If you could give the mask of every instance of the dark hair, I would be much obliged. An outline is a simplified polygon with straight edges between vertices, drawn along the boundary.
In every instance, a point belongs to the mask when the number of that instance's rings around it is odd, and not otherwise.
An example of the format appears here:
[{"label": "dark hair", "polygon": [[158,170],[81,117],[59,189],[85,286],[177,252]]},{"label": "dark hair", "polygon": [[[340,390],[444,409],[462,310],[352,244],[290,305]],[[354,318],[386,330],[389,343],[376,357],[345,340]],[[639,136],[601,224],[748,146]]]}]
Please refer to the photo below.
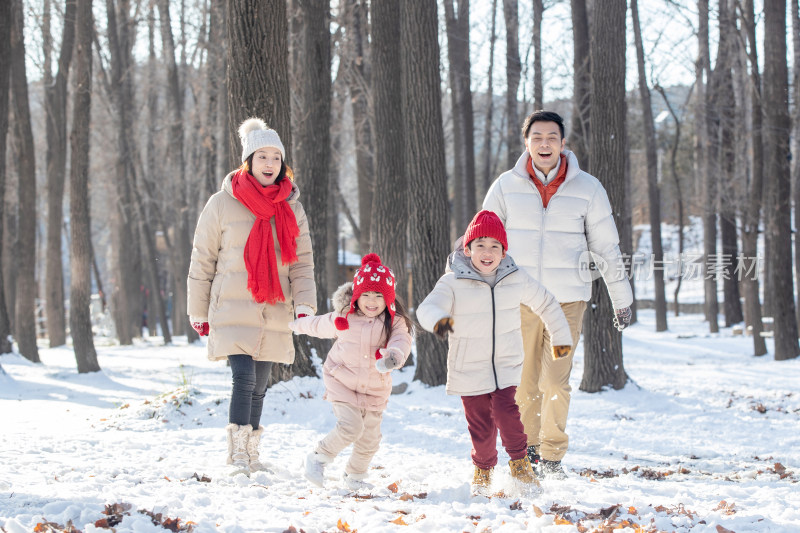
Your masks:
[{"label": "dark hair", "polygon": [[554,112],[541,110],[537,110],[527,116],[523,124],[522,129],[523,139],[527,139],[530,129],[534,123],[538,121],[545,122],[555,122],[559,127],[562,139],[565,138],[565,131],[563,119],[561,116]]},{"label": "dark hair", "polygon": [[[404,319],[410,335],[411,334],[413,337],[414,327],[414,322],[405,307],[402,303],[399,297],[395,296],[395,317]],[[384,343],[388,343],[393,327],[392,319],[388,307],[383,311],[384,319],[384,335],[385,339]]]},{"label": "dark hair", "polygon": [[[286,163],[282,160],[281,165],[281,169],[278,175],[273,184],[278,184],[286,177],[287,167]],[[253,152],[245,161],[242,166],[246,171],[252,175],[252,162],[255,152]]]}]

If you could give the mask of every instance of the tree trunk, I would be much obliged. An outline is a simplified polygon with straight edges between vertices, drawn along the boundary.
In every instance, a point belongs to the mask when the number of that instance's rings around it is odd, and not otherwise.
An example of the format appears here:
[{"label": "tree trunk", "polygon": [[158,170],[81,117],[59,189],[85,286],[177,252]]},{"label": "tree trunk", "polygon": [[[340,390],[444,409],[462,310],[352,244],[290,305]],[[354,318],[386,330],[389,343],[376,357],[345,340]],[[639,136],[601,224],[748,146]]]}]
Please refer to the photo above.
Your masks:
[{"label": "tree trunk", "polygon": [[765,162],[764,173],[769,183],[768,193],[772,198],[772,211],[768,213],[766,230],[769,235],[769,261],[767,265],[772,274],[773,287],[775,356],[776,361],[798,357],[798,331],[795,313],[792,269],[790,191],[789,138],[786,132],[790,131],[788,83],[788,69],[786,59],[786,0],[774,0],[765,5],[764,52],[765,58],[763,87],[765,120],[764,129]]},{"label": "tree trunk", "polygon": [[14,114],[15,135],[19,154],[17,159],[18,179],[18,238],[15,248],[17,260],[16,267],[18,271],[16,281],[15,337],[18,343],[20,354],[34,362],[40,362],[36,340],[35,302],[36,298],[35,266],[36,234],[36,181],[35,156],[28,93],[28,86],[25,65],[25,52],[23,36],[23,11],[22,0],[13,0],[12,28],[10,33],[11,43],[11,81],[12,107]]},{"label": "tree trunk", "polygon": [[[619,227],[625,201],[624,192],[625,141],[626,137],[625,71],[626,42],[625,37],[626,0],[610,0],[604,3],[603,9],[594,9],[591,29],[591,62],[592,66],[591,103],[591,124],[590,149],[592,164],[589,172],[602,180],[607,192],[615,218]],[[592,297],[588,305],[584,321],[584,338],[585,365],[580,390],[588,392],[598,392],[608,385],[618,390],[625,386],[627,378],[623,363],[621,335],[612,325],[613,310],[607,292],[598,278],[593,284]]]},{"label": "tree trunk", "polygon": [[[8,130],[9,104],[9,91],[10,55],[11,45],[10,38],[12,19],[12,2],[0,2],[0,192],[4,193],[0,196],[0,238],[3,237],[5,203],[4,196],[6,185],[6,142]],[[0,266],[0,354],[11,352],[9,315],[6,302],[3,270]],[[0,255],[4,251],[4,247],[0,246]]]},{"label": "tree trunk", "polygon": [[741,127],[737,122],[732,70],[734,65],[736,30],[733,19],[733,14],[726,4],[728,0],[720,2],[719,15],[720,38],[718,45],[718,59],[713,76],[718,77],[716,104],[719,121],[719,161],[720,177],[719,198],[721,251],[719,273],[722,277],[726,328],[743,321],[739,290],[735,270],[735,261],[738,255],[736,224],[738,199],[737,194],[740,188],[735,175],[737,145],[735,141],[735,131]]},{"label": "tree trunk", "polygon": [[345,14],[344,20],[346,31],[343,60],[347,62],[345,74],[351,99],[353,124],[356,143],[356,169],[358,177],[358,230],[359,250],[362,255],[368,253],[371,248],[371,233],[374,184],[374,155],[372,119],[369,108],[369,104],[371,76],[369,60],[371,54],[366,52],[369,39],[367,29],[368,7],[365,1],[353,0],[344,0]]},{"label": "tree trunk", "polygon": [[77,0],[75,63],[73,99],[73,116],[71,137],[70,191],[71,251],[70,326],[77,366],[79,373],[95,372],[100,370],[93,341],[90,310],[92,257],[90,233],[90,208],[88,184],[92,60],[91,50],[93,25],[91,0]]},{"label": "tree trunk", "polygon": [[[676,280],[676,284],[673,295],[674,301],[674,312],[676,317],[679,316],[679,294],[683,277],[684,240],[684,228],[685,212],[682,187],[677,167],[677,158],[681,135],[681,120],[669,101],[663,88],[658,84],[655,88],[659,91],[664,101],[667,108],[675,123],[675,131],[670,152],[670,173],[675,187],[676,195],[678,226],[678,270]],[[691,90],[688,97],[691,98]]]},{"label": "tree trunk", "polygon": [[[303,204],[307,212],[314,259],[314,274],[317,291],[317,307],[319,313],[326,313],[329,293],[326,276],[326,262],[330,177],[330,156],[331,93],[332,89],[329,3],[325,0],[300,0],[301,17],[303,21],[301,62],[299,70],[303,114],[306,119],[299,122],[296,151],[297,157],[296,177],[303,193]],[[306,337],[309,343],[322,358],[330,348],[331,340]]]},{"label": "tree trunk", "polygon": [[656,332],[668,330],[664,275],[664,259],[661,232],[661,224],[660,193],[658,181],[658,165],[655,133],[650,90],[647,84],[644,55],[638,8],[638,0],[631,0],[631,6],[639,80],[639,90],[642,108],[647,168],[647,183],[652,254],[654,293],[656,320]]},{"label": "tree trunk", "polygon": [[454,160],[454,199],[455,229],[457,234],[466,228],[476,209],[475,184],[474,127],[471,85],[471,66],[469,54],[469,0],[459,0],[456,8],[453,0],[445,0],[444,4],[448,43],[449,75],[451,90],[451,104],[453,120]]},{"label": "tree trunk", "polygon": [[571,0],[571,11],[573,30],[573,108],[569,141],[570,148],[585,168],[591,168],[591,162],[589,150],[591,87],[591,64],[589,22],[587,11],[586,0]]},{"label": "tree trunk", "polygon": [[759,266],[757,241],[758,241],[761,201],[763,189],[763,172],[764,150],[763,142],[761,81],[758,63],[754,4],[753,0],[745,0],[743,23],[749,46],[748,53],[750,65],[751,120],[752,158],[753,162],[749,198],[744,219],[742,237],[742,263],[740,267],[744,274],[742,278],[747,320],[752,329],[755,356],[759,356],[767,354],[766,342],[760,334],[763,330],[759,288]]},{"label": "tree trunk", "polygon": [[67,81],[75,36],[75,0],[67,0],[65,6],[61,47],[55,79],[46,87],[45,94],[46,133],[47,139],[46,159],[47,177],[47,202],[48,206],[47,229],[45,291],[46,321],[50,347],[60,346],[66,343],[66,317],[64,303],[64,288],[62,253],[63,196],[65,179],[67,146],[66,121]]},{"label": "tree trunk", "polygon": [[[170,175],[168,190],[174,191],[175,212],[177,216],[172,225],[176,234],[174,246],[170,252],[174,254],[173,267],[173,276],[175,280],[175,295],[173,301],[173,307],[177,320],[172,324],[175,334],[186,334],[188,342],[193,342],[199,338],[197,334],[190,325],[186,311],[187,297],[186,277],[189,267],[192,245],[192,235],[190,227],[190,211],[195,211],[186,199],[189,187],[185,177],[188,173],[184,163],[183,108],[183,93],[179,78],[178,67],[175,57],[175,48],[171,26],[168,0],[159,0],[158,5],[162,42],[163,55],[167,72],[167,98],[169,110],[169,142],[167,146],[167,159]],[[245,61],[242,67],[249,69],[252,65],[252,61]]]},{"label": "tree trunk", "polygon": [[[446,175],[444,140],[442,124],[439,64],[438,26],[437,3],[428,1],[413,0],[401,3],[400,13],[401,27],[401,41],[406,45],[401,49],[402,69],[402,97],[405,122],[405,169],[410,178],[409,195],[415,199],[411,202],[410,233],[412,256],[413,299],[412,307],[425,298],[443,272],[442,263],[449,251],[446,181],[442,177]],[[417,335],[417,365],[414,378],[432,386],[445,384],[447,346],[430,333],[419,331]]]},{"label": "tree trunk", "polygon": [[[791,0],[791,17],[793,52],[793,98],[794,106],[793,125],[794,133],[792,137],[793,141],[793,154],[800,154],[800,104],[800,67],[800,7],[797,0]],[[794,206],[794,221],[800,221],[800,157],[792,157],[791,178],[794,188],[793,194]],[[800,305],[800,238],[794,238],[795,262],[795,273],[796,307]],[[798,327],[800,327],[800,313],[797,313]]]},{"label": "tree trunk", "polygon": [[380,1],[372,3],[372,39],[371,50],[373,105],[375,123],[380,125],[375,131],[375,174],[372,212],[378,215],[371,227],[371,250],[379,254],[385,264],[393,270],[397,279],[397,295],[407,295],[406,252],[406,223],[408,219],[409,184],[406,178],[408,173],[404,166],[404,126],[407,122],[404,115],[401,86],[397,81],[397,73],[402,71],[401,57],[397,52],[397,43],[401,42],[400,3],[388,1]]},{"label": "tree trunk", "polygon": [[507,167],[512,168],[521,154],[522,144],[520,129],[521,124],[518,118],[518,105],[517,94],[520,81],[521,65],[519,53],[519,40],[518,35],[519,29],[518,0],[503,0],[503,9],[506,27],[506,76],[507,80],[506,105],[507,122],[506,127],[507,157]]},{"label": "tree trunk", "polygon": [[497,0],[492,0],[489,61],[487,76],[486,107],[486,112],[484,126],[483,142],[484,142],[481,158],[483,165],[483,196],[487,192],[491,184],[495,177],[492,162],[492,139],[494,134],[493,127],[494,96],[493,89],[494,63],[496,36],[496,26]]},{"label": "tree trunk", "polygon": [[543,0],[532,0],[533,8],[533,22],[532,39],[534,52],[533,81],[534,88],[533,91],[533,106],[534,110],[539,110],[544,108],[542,70],[542,65],[541,32],[544,8]]}]

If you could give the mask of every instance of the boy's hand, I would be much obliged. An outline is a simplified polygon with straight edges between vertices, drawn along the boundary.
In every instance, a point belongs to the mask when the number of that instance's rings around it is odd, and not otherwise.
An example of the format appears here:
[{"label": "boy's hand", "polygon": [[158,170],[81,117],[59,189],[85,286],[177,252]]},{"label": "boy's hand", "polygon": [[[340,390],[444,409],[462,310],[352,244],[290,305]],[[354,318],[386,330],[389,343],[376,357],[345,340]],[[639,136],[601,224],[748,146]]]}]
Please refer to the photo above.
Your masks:
[{"label": "boy's hand", "polygon": [[388,348],[383,348],[378,351],[381,356],[381,358],[376,361],[376,369],[381,373],[387,373],[396,368],[401,367],[402,355],[401,350],[395,347]]},{"label": "boy's hand", "polygon": [[441,319],[435,324],[434,328],[434,332],[439,338],[445,339],[448,333],[453,332],[453,325],[454,323],[453,318],[448,316]]},{"label": "boy's hand", "polygon": [[559,346],[552,346],[552,354],[555,361],[562,358],[568,356],[572,348],[572,345],[563,345]]},{"label": "boy's hand", "polygon": [[619,332],[625,329],[629,325],[632,318],[632,312],[630,307],[626,307],[624,308],[615,310],[615,314],[613,318],[613,324]]}]

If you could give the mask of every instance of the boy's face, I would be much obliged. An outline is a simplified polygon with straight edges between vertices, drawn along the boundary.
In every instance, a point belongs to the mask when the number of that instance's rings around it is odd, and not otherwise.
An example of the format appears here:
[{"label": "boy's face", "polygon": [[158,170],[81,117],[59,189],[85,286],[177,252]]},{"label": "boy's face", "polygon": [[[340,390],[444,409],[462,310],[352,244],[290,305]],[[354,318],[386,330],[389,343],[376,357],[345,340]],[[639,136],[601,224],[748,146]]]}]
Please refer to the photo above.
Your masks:
[{"label": "boy's face", "polygon": [[464,248],[465,255],[470,258],[474,268],[483,274],[488,274],[494,271],[499,265],[501,261],[505,256],[505,250],[499,240],[489,237],[480,237],[470,242],[469,246]]}]

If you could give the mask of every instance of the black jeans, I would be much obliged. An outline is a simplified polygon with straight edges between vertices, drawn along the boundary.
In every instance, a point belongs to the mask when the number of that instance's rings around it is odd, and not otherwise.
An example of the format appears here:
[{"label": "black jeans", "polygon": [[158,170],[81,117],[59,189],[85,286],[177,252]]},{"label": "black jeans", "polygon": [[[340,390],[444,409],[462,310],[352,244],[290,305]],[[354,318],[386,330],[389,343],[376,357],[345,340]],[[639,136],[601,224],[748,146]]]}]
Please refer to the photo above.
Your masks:
[{"label": "black jeans", "polygon": [[260,421],[267,384],[273,362],[255,361],[250,355],[241,354],[228,356],[232,373],[232,392],[229,413],[229,422],[239,425],[251,424],[254,430],[259,428]]}]

